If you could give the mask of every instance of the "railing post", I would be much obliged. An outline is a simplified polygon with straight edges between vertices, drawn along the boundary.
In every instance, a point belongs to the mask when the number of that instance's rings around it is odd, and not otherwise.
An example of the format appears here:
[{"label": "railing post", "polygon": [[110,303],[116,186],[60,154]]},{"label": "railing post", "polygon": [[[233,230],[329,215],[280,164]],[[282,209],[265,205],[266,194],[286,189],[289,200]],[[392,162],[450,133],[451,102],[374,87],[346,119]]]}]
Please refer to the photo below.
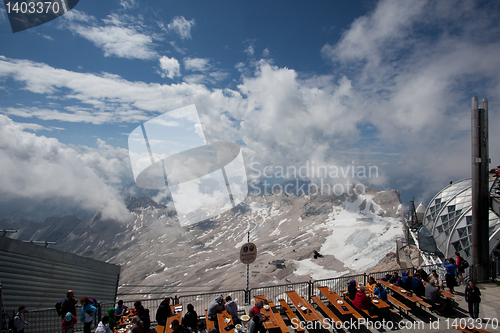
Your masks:
[{"label": "railing post", "polygon": [[366,286],[367,284],[367,274],[365,273],[363,273],[363,279],[364,279],[363,283],[364,281],[363,285]]},{"label": "railing post", "polygon": [[309,280],[308,283],[308,302],[311,298],[312,293],[313,295],[313,284],[311,280]]}]

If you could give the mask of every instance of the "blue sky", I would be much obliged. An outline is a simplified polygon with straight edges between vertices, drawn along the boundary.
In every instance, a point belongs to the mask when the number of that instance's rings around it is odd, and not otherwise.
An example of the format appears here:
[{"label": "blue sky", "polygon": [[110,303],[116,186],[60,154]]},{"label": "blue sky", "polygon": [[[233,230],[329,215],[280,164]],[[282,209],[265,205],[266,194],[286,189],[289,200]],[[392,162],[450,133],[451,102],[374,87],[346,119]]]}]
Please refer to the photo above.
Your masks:
[{"label": "blue sky", "polygon": [[488,97],[490,102],[490,153],[493,167],[500,164],[500,158],[496,144],[500,138],[496,130],[500,124],[497,101],[500,91],[500,51],[499,4],[494,1],[313,1],[151,1],[131,0],[81,1],[71,12],[51,22],[22,32],[12,33],[4,7],[0,6],[0,140],[1,194],[4,203],[14,200],[55,200],[68,207],[82,207],[89,210],[102,209],[112,217],[124,216],[119,189],[133,181],[127,149],[128,134],[143,122],[165,112],[196,104],[207,140],[239,143],[242,147],[246,165],[297,167],[313,162],[318,166],[378,166],[379,177],[357,180],[380,189],[399,188],[405,202],[412,197],[425,202],[450,181],[470,177],[470,100],[472,96]]}]

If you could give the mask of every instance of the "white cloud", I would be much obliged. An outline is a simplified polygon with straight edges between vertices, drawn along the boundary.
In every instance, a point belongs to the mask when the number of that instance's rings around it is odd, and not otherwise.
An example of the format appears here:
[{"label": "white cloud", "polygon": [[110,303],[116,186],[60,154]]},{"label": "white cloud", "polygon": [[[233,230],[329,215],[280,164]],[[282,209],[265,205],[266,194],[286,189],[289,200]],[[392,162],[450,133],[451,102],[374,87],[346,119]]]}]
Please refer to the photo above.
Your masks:
[{"label": "white cloud", "polygon": [[155,45],[152,34],[144,31],[143,24],[129,16],[125,15],[120,16],[113,14],[102,20],[102,24],[98,24],[95,18],[80,12],[72,10],[67,22],[61,26],[72,31],[90,41],[103,50],[105,56],[113,56],[131,59],[140,59],[147,60],[157,58],[159,54],[154,50]]},{"label": "white cloud", "polygon": [[191,39],[191,29],[194,25],[195,24],[195,20],[193,19],[188,21],[182,16],[177,16],[172,19],[171,23],[168,24],[168,30],[176,32],[181,38],[182,39]]},{"label": "white cloud", "polygon": [[190,58],[188,57],[183,59],[186,70],[193,71],[199,71],[203,72],[207,71],[210,67],[209,63],[211,59],[203,58]]},{"label": "white cloud", "polygon": [[263,57],[266,58],[270,56],[270,51],[267,47],[266,49],[264,49],[263,53]]},{"label": "white cloud", "polygon": [[255,52],[254,47],[251,45],[249,45],[245,50],[244,52],[247,53],[248,56],[253,56]]},{"label": "white cloud", "polygon": [[84,148],[80,151],[62,144],[55,139],[24,132],[22,126],[16,124],[6,116],[0,115],[0,164],[1,200],[23,199],[36,200],[50,199],[56,202],[75,204],[86,210],[94,211],[99,210],[105,219],[109,218],[121,221],[126,221],[130,215],[118,193],[111,185],[124,181],[121,177],[131,172],[125,163],[126,150],[114,149],[101,142],[99,149]]},{"label": "white cloud", "polygon": [[49,126],[49,127],[44,126],[34,123],[18,123],[16,124],[20,126],[25,130],[34,131],[34,132],[42,130],[48,131],[59,130],[65,130],[64,128],[56,127]]},{"label": "white cloud", "polygon": [[163,72],[159,74],[164,78],[167,77],[171,79],[172,79],[176,76],[180,76],[180,65],[177,59],[173,58],[174,57],[170,58],[166,56],[164,56],[160,58],[160,66]]},{"label": "white cloud", "polygon": [[5,9],[1,8],[0,9],[0,23],[2,23],[8,21],[8,19],[7,14]]}]

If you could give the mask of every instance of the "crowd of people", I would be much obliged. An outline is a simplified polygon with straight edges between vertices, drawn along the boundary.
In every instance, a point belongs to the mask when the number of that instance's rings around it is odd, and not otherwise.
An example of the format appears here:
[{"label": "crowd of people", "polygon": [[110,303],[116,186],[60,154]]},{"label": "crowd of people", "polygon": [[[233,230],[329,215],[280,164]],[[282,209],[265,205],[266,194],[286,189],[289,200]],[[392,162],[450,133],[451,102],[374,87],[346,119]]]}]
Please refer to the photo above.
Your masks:
[{"label": "crowd of people", "polygon": [[[403,271],[400,277],[397,271],[380,279],[405,289],[423,298],[428,302],[440,313],[445,315],[453,308],[450,300],[442,297],[440,290],[444,290],[443,280],[434,269],[430,274],[420,267],[411,275],[409,270]],[[239,317],[237,304],[229,295],[224,299],[222,295],[217,295],[210,303],[207,310],[207,319],[214,322],[215,331],[207,331],[203,322],[198,320],[198,315],[192,304],[187,304],[184,316],[180,323],[177,319],[172,321],[172,333],[218,333],[218,327],[217,314],[226,310],[231,316],[234,324],[242,324]],[[133,315],[131,333],[149,333],[151,326],[150,312],[138,300],[134,304],[134,308],[129,310],[122,300],[118,300],[116,307],[109,307],[94,331],[97,333],[112,333],[114,328],[118,325],[122,316]],[[474,319],[479,318],[479,305],[481,301],[481,295],[480,291],[473,281],[465,282],[463,275],[469,264],[456,251],[456,258],[450,258],[443,261],[443,266],[446,270],[445,281],[449,292],[453,294],[457,285],[465,285],[465,300],[468,304],[469,316]],[[82,308],[79,317],[84,326],[84,333],[91,333],[91,327],[97,313],[96,300],[86,296],[76,299],[73,290],[69,290],[58,311],[62,318],[61,328],[63,333],[73,333],[78,318],[76,307],[79,301]],[[348,282],[347,295],[356,309],[361,310],[368,310],[370,315],[376,315],[378,310],[372,303],[367,293],[375,295],[383,301],[387,301],[387,292],[383,285],[371,275],[366,286],[356,284],[355,279]],[[260,311],[265,304],[261,301],[255,304],[249,311],[248,333],[265,333],[263,323],[270,318]],[[155,318],[158,324],[165,326],[169,317],[174,316],[170,304],[171,298],[167,297],[160,304],[156,312]],[[15,314],[13,320],[13,333],[24,333],[24,328],[27,324],[26,307],[22,305]]]}]

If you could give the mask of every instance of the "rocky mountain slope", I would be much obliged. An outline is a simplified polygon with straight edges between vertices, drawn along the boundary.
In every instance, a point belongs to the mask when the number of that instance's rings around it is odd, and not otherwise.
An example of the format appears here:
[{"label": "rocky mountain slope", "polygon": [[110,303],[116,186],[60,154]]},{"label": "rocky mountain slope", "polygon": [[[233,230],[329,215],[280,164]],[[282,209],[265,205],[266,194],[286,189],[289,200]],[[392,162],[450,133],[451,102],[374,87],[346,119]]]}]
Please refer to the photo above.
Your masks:
[{"label": "rocky mountain slope", "polygon": [[[237,207],[211,220],[181,229],[174,212],[146,197],[127,199],[127,205],[132,215],[130,222],[103,221],[98,213],[84,220],[69,216],[49,219],[42,223],[23,221],[17,222],[6,220],[0,222],[0,229],[10,228],[20,230],[9,237],[25,240],[57,241],[53,248],[121,265],[120,285],[128,285],[120,288],[120,292],[138,292],[145,296],[165,292],[193,293],[217,290],[242,289],[246,288],[246,266],[239,261],[239,251],[250,233],[250,241],[258,246],[258,258],[251,266],[250,287],[333,277],[365,270],[373,266],[395,248],[395,239],[402,237],[400,217],[402,208],[397,190],[378,192],[373,189],[362,195],[330,195],[288,196],[281,194],[249,196]],[[322,254],[323,258],[313,259],[313,250]]]}]

